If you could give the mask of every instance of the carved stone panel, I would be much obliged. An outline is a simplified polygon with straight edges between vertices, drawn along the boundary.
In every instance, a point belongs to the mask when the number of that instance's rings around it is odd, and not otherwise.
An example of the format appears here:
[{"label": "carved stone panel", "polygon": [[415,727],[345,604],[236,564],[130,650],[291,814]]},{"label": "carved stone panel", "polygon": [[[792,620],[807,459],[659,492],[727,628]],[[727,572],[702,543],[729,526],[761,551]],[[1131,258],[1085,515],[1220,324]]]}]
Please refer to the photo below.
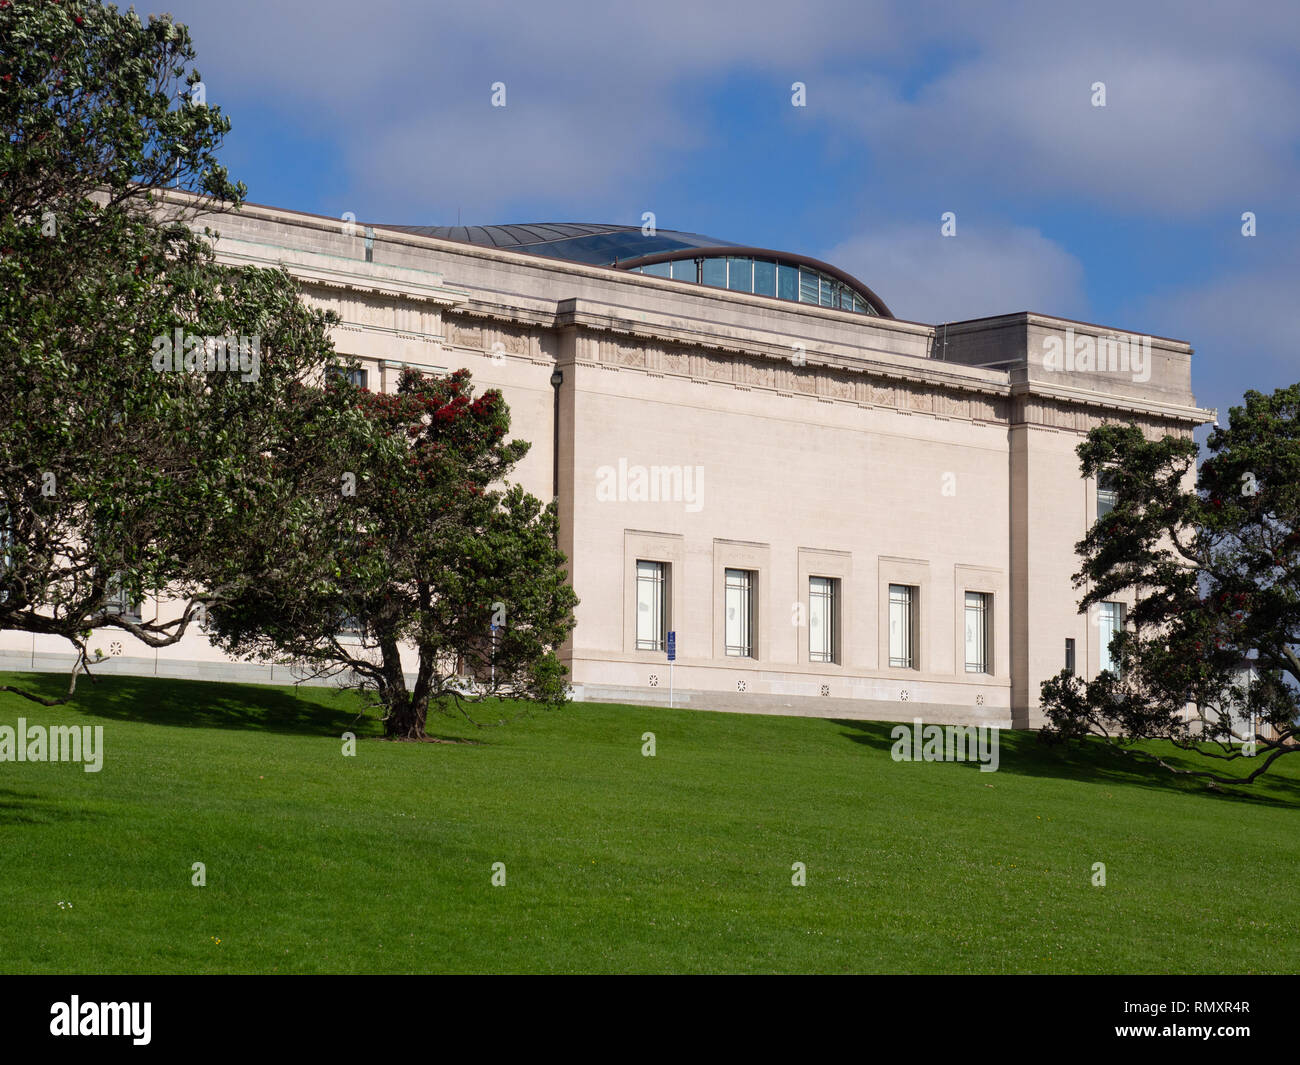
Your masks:
[{"label": "carved stone panel", "polygon": [[854,382],[850,379],[838,377],[830,377],[826,383],[826,394],[836,399],[851,400],[855,397]]},{"label": "carved stone panel", "polygon": [[939,412],[949,417],[966,418],[970,416],[970,400],[960,393],[953,391],[944,391],[941,396],[941,401]]},{"label": "carved stone panel", "polygon": [[618,344],[616,351],[616,361],[620,366],[646,367],[646,351],[638,345],[628,344]]},{"label": "carved stone panel", "polygon": [[908,390],[906,398],[906,406],[913,411],[929,412],[933,410],[934,398],[932,392],[922,385],[916,385]]},{"label": "carved stone panel", "polygon": [[753,360],[746,360],[743,366],[743,379],[746,384],[769,388],[775,387],[775,367]]},{"label": "carved stone panel", "polygon": [[678,349],[671,349],[664,352],[662,366],[667,372],[682,373],[686,372],[688,358],[685,351]]},{"label": "carved stone panel", "polygon": [[482,331],[479,326],[466,323],[462,321],[450,321],[448,327],[448,334],[451,345],[472,349],[480,349],[483,345]]},{"label": "carved stone panel", "polygon": [[505,351],[511,354],[523,355],[528,353],[529,347],[529,338],[526,332],[506,327],[499,330],[499,339],[503,346]]}]

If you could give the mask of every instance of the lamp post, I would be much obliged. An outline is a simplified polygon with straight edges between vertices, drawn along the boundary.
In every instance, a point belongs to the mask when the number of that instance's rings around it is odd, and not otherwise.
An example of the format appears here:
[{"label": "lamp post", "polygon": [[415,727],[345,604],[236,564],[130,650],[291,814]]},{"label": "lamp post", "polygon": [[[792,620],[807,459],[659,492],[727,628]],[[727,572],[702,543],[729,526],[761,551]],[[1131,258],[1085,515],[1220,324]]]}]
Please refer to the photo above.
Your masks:
[{"label": "lamp post", "polygon": [[553,409],[553,498],[558,499],[559,493],[559,458],[560,436],[560,389],[564,379],[563,372],[557,368],[550,375],[550,383],[553,389],[554,398]]}]

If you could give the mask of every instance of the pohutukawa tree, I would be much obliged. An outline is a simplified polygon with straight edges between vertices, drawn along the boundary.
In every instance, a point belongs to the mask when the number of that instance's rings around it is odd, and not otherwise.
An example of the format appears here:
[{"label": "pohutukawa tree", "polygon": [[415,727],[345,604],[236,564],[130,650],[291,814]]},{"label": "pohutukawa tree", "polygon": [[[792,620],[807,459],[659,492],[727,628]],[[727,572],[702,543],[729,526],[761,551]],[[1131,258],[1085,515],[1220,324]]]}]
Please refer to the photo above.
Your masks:
[{"label": "pohutukawa tree", "polygon": [[[1064,673],[1043,684],[1042,703],[1054,733],[1069,737],[1100,735],[1128,752],[1139,739],[1163,739],[1207,759],[1205,767],[1191,769],[1156,758],[1165,768],[1218,784],[1255,780],[1281,757],[1299,750],[1297,718],[1300,686],[1300,384],[1267,395],[1247,391],[1244,406],[1231,409],[1229,426],[1213,430],[1207,441],[1209,455],[1193,476],[1198,450],[1194,441],[1170,436],[1151,442],[1133,425],[1095,428],[1078,450],[1085,476],[1108,471],[1118,502],[1076,547],[1084,563],[1074,582],[1087,588],[1080,610],[1130,594],[1135,598],[1128,625],[1111,643],[1116,666],[1089,682]],[[1244,760],[1250,773],[1228,772],[1227,765]]]},{"label": "pohutukawa tree", "polygon": [[[155,648],[178,640],[203,607],[261,577],[237,546],[259,536],[284,546],[318,534],[310,505],[324,474],[313,459],[372,427],[341,395],[312,386],[333,359],[327,315],[307,309],[287,273],[217,265],[206,237],[192,226],[194,212],[234,209],[245,193],[216,161],[215,151],[230,124],[218,107],[206,105],[188,31],[166,16],[147,20],[89,0],[0,0],[0,362],[0,628],[61,637],[77,652],[68,695],[90,656],[86,641],[93,626],[122,629]],[[179,602],[163,617],[137,617],[131,605],[157,589],[169,589]],[[277,572],[293,563],[287,550],[264,564]],[[5,688],[42,702],[57,702],[17,685]],[[216,348],[233,340],[237,358]]]},{"label": "pohutukawa tree", "polygon": [[324,676],[342,678],[374,694],[390,738],[422,739],[430,709],[450,709],[496,696],[557,703],[566,698],[565,670],[555,652],[573,630],[576,597],[565,576],[566,558],[556,545],[556,509],[504,481],[530,445],[506,439],[510,415],[501,394],[493,389],[474,397],[468,370],[432,379],[407,369],[395,394],[371,394],[338,380],[330,388],[351,395],[376,428],[368,447],[329,454],[335,484],[310,507],[329,534],[299,554],[296,571],[246,585],[241,594],[211,611],[216,640],[231,653],[267,659],[288,657]]}]

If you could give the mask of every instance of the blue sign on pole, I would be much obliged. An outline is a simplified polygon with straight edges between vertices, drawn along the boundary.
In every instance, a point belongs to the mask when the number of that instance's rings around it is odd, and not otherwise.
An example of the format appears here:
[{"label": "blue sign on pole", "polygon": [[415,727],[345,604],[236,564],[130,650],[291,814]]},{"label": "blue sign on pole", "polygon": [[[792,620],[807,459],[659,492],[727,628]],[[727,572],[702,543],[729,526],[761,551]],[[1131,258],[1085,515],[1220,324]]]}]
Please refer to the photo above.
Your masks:
[{"label": "blue sign on pole", "polygon": [[667,660],[671,662],[676,660],[676,634],[674,630],[667,633]]}]

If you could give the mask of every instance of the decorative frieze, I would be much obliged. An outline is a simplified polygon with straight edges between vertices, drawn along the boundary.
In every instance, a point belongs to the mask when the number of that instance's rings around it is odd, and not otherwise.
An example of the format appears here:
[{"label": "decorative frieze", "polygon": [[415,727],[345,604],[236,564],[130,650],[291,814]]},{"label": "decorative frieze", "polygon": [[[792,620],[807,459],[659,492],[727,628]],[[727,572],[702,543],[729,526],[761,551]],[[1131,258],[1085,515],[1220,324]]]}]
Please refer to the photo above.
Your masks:
[{"label": "decorative frieze", "polygon": [[[669,349],[664,352],[662,362],[663,369],[668,372],[681,374],[688,372],[688,356],[686,351],[682,349]],[[704,362],[705,356],[698,353],[692,353],[696,360],[697,367]],[[697,370],[693,370],[691,376],[700,376]]]},{"label": "decorative frieze", "polygon": [[776,367],[769,363],[765,364],[756,360],[746,359],[741,365],[744,381],[751,386],[773,389],[776,384]]},{"label": "decorative frieze", "polygon": [[475,350],[483,350],[483,332],[482,327],[476,324],[467,323],[461,320],[453,320],[449,322],[448,333],[450,343],[454,346]]},{"label": "decorative frieze", "polygon": [[615,357],[618,365],[639,368],[644,368],[647,364],[647,353],[645,348],[637,345],[619,343],[615,347]]},{"label": "decorative frieze", "polygon": [[507,353],[517,355],[527,355],[530,347],[529,338],[530,334],[522,330],[506,327],[496,329],[497,341],[502,344],[503,350]]},{"label": "decorative frieze", "polygon": [[[883,376],[866,369],[795,363],[791,359],[644,339],[635,336],[579,326],[574,350],[578,360],[615,372],[623,369],[689,378],[700,384],[719,383],[742,389],[760,389],[786,395],[803,396],[959,420],[1035,426],[1082,434],[1104,421],[1133,421],[1154,438],[1169,432],[1184,434],[1191,431],[1177,420],[1134,412],[1132,416],[1112,409],[1030,393],[1012,396],[892,375]],[[450,344],[479,351],[494,340],[514,355],[559,354],[558,339],[552,334],[489,324],[484,326],[453,315],[444,320]]]},{"label": "decorative frieze", "polygon": [[1026,425],[1084,434],[1103,424],[1136,424],[1147,440],[1157,440],[1168,434],[1184,437],[1191,436],[1191,427],[1174,419],[1137,411],[1120,411],[1093,404],[1075,403],[1044,396],[1017,396],[1012,399],[1013,411],[1012,425]]},{"label": "decorative frieze", "polygon": [[957,392],[945,390],[942,394],[939,412],[948,417],[967,419],[971,418],[971,401],[969,397]]}]

